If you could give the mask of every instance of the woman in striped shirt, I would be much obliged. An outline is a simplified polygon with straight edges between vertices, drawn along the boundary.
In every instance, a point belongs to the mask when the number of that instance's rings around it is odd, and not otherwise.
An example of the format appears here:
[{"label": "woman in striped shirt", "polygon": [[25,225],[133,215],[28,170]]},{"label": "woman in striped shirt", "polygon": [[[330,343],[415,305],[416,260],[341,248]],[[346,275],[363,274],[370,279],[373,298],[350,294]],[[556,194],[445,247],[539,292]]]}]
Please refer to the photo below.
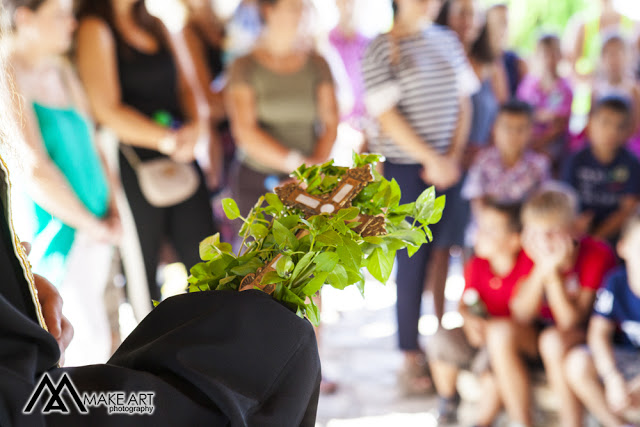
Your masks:
[{"label": "woman in striped shirt", "polygon": [[437,317],[442,317],[449,251],[450,246],[462,243],[464,226],[451,208],[460,197],[460,163],[468,136],[471,112],[469,97],[478,87],[477,78],[468,63],[463,49],[454,33],[442,27],[424,23],[435,0],[397,0],[393,2],[395,15],[394,26],[390,32],[379,36],[370,44],[363,60],[363,68],[366,90],[365,103],[370,114],[377,118],[378,128],[370,138],[371,149],[386,155],[385,174],[388,179],[395,178],[403,190],[403,202],[416,199],[423,190],[432,185],[448,198],[442,222],[432,227],[435,243],[422,249],[410,259],[405,252],[398,254],[398,292],[397,311],[400,349],[405,353],[405,370],[402,379],[408,393],[424,392],[430,388],[424,355],[418,344],[418,322],[420,315],[421,297],[426,277],[426,267],[429,260]]}]

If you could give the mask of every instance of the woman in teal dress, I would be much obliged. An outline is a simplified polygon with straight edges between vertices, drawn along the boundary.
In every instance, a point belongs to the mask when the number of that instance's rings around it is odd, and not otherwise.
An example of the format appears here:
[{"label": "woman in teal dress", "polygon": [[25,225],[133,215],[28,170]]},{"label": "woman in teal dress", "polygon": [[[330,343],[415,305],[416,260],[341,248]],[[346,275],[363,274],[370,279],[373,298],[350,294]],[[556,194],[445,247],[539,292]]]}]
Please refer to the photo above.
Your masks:
[{"label": "woman in teal dress", "polygon": [[[115,207],[112,188],[103,159],[94,141],[94,126],[89,118],[81,86],[63,55],[69,48],[75,26],[71,0],[51,0],[39,1],[13,0],[6,3],[12,14],[13,33],[4,37],[10,49],[10,62],[18,95],[15,100],[22,124],[25,165],[24,182],[31,209],[27,209],[17,223],[30,225],[32,233],[21,231],[21,235],[30,234],[33,249],[30,258],[35,272],[49,277],[65,297],[70,319],[76,324],[76,346],[67,353],[67,363],[72,364],[105,362],[111,350],[110,333],[103,296],[113,254],[112,245],[117,243],[120,233],[120,221]],[[86,283],[88,274],[97,279]]]}]

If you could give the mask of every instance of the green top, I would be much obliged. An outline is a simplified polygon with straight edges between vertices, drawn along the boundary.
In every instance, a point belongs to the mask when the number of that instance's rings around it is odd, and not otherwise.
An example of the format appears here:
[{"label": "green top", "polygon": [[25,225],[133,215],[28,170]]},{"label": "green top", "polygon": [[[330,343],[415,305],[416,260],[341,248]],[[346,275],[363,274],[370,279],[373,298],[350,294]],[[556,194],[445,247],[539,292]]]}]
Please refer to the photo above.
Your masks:
[{"label": "green top", "polygon": [[[110,197],[107,178],[93,140],[92,123],[72,108],[52,108],[33,102],[33,107],[37,118],[44,145],[51,159],[66,178],[76,195],[89,211],[98,217],[104,217],[108,211]],[[34,253],[41,256],[32,260],[35,271],[48,277],[57,286],[63,278],[65,262],[74,240],[75,230],[54,217],[39,206],[35,205],[35,220]],[[35,251],[36,247],[41,247],[42,251]]]},{"label": "green top", "polygon": [[[229,73],[229,84],[248,84],[255,92],[257,119],[260,127],[287,148],[298,150],[305,156],[312,156],[317,140],[317,127],[318,123],[317,106],[317,87],[324,82],[333,83],[331,72],[325,60],[317,54],[310,54],[306,63],[296,72],[283,74],[274,72],[259,63],[252,54],[238,58],[233,64]],[[250,153],[240,152],[240,160],[252,169],[265,173],[277,173],[264,165]]]}]

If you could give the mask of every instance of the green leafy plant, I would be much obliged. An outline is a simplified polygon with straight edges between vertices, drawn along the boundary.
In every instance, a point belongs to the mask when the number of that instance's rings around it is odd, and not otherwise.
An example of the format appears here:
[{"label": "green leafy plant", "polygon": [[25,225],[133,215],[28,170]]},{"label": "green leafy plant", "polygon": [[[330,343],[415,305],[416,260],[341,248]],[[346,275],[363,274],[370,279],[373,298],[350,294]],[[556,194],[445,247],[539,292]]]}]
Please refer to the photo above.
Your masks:
[{"label": "green leafy plant", "polygon": [[[231,199],[223,200],[223,208],[228,219],[244,221],[239,234],[243,243],[236,254],[230,244],[220,241],[219,233],[209,237],[200,243],[200,257],[204,261],[192,267],[188,292],[215,290],[238,290],[243,277],[253,273],[280,254],[275,270],[265,274],[261,283],[276,285],[272,296],[295,310],[299,316],[306,317],[316,326],[319,322],[319,311],[312,298],[325,284],[341,290],[354,284],[364,296],[365,279],[362,270],[366,269],[375,278],[384,284],[388,281],[397,251],[406,248],[411,256],[423,245],[433,240],[429,225],[437,223],[441,218],[445,203],[444,195],[437,198],[433,187],[424,191],[415,202],[400,205],[401,189],[395,180],[388,181],[374,170],[374,179],[353,199],[351,207],[337,211],[333,215],[321,214],[305,218],[301,211],[285,206],[275,193],[268,193],[259,199],[247,217],[242,217],[235,201]],[[304,184],[309,194],[318,195],[329,193],[338,185],[348,168],[335,166],[331,161],[324,164],[308,167],[304,164],[291,175]],[[364,237],[353,230],[361,223],[355,222],[360,214],[384,216],[387,233],[383,235]],[[374,165],[381,160],[381,156],[374,154],[360,155],[353,153],[353,166]]]}]

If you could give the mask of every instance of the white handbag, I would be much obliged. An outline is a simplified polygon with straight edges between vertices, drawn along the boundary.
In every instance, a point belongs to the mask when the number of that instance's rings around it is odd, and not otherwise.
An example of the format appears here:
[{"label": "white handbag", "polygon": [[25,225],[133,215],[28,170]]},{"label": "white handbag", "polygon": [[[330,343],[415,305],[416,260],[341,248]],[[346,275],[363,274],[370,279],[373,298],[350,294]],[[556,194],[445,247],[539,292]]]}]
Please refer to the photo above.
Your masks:
[{"label": "white handbag", "polygon": [[200,184],[200,178],[194,166],[190,164],[180,163],[166,157],[143,161],[138,157],[133,148],[121,143],[121,150],[136,173],[141,191],[146,199],[151,205],[159,208],[164,207],[174,206],[188,199],[195,194]]}]

